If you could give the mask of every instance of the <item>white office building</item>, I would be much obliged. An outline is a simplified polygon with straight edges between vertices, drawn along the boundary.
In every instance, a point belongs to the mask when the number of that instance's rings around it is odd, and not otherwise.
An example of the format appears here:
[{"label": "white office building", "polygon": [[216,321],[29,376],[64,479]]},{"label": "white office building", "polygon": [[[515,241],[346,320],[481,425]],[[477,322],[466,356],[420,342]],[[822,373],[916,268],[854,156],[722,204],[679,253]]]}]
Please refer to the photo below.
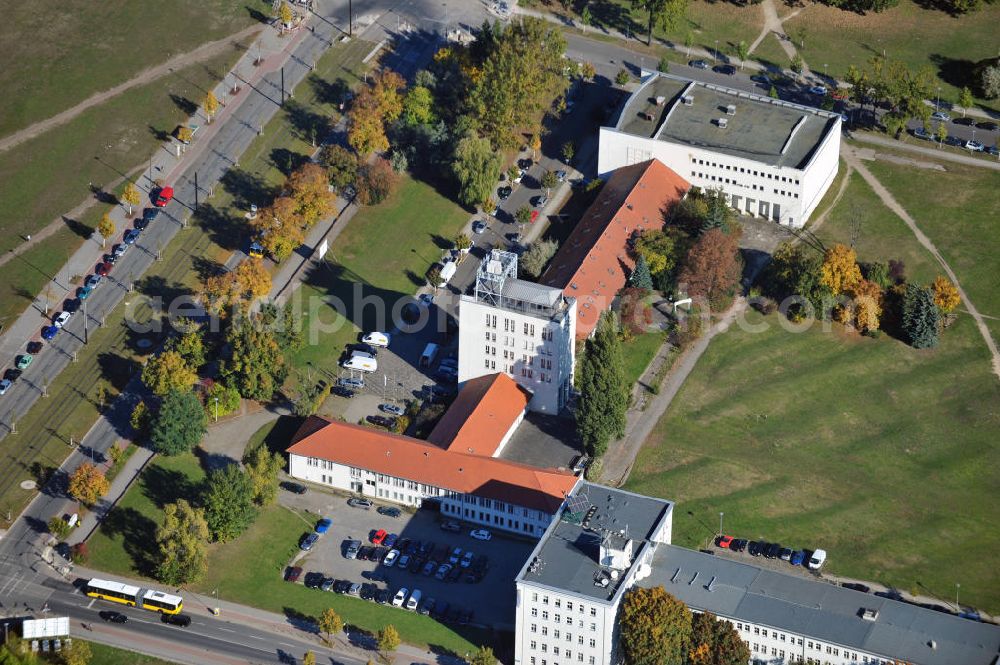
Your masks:
[{"label": "white office building", "polygon": [[564,295],[561,289],[517,279],[517,254],[493,249],[478,268],[473,296],[462,296],[459,306],[459,384],[484,375],[499,372],[507,374],[532,395],[528,408],[533,411],[557,414],[564,408],[570,397],[575,366],[576,299]]},{"label": "white office building", "polygon": [[996,665],[1000,656],[1000,627],[841,587],[800,574],[763,569],[753,564],[749,554],[711,555],[670,544],[673,503],[582,482],[568,498],[517,577],[515,665],[618,665],[623,662],[616,631],[618,612],[625,593],[632,587],[661,587],[695,611],[708,611],[732,623],[749,648],[751,665],[783,665],[799,662],[818,665]]},{"label": "white office building", "polygon": [[792,227],[803,227],[837,174],[842,125],[839,114],[708,83],[703,83],[661,73],[648,74],[641,85],[624,106],[614,125],[600,129],[598,172],[603,178],[620,167],[657,159],[698,188],[723,190],[732,206],[742,213],[764,218]]}]

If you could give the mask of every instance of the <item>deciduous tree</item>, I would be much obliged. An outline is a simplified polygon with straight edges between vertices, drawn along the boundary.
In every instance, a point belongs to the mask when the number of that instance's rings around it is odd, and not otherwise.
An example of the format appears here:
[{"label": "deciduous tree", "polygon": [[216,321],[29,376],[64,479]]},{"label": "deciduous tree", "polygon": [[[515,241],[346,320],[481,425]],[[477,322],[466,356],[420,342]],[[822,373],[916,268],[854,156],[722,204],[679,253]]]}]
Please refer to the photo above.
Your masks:
[{"label": "deciduous tree", "polygon": [[710,612],[693,614],[691,635],[688,648],[688,665],[745,665],[750,659],[749,647],[740,637],[738,633],[730,622],[719,619]]},{"label": "deciduous tree", "polygon": [[436,115],[434,109],[434,101],[432,92],[427,87],[416,85],[407,91],[403,104],[402,119],[405,124],[410,125],[431,124],[436,121]]},{"label": "deciduous tree", "polygon": [[68,489],[69,494],[85,505],[92,505],[110,490],[110,484],[102,471],[92,463],[85,462],[76,469],[69,478]]},{"label": "deciduous tree", "polygon": [[50,533],[58,539],[63,540],[69,535],[71,528],[66,520],[59,516],[54,516],[47,522],[47,527]]},{"label": "deciduous tree", "polygon": [[278,484],[278,474],[284,465],[284,458],[280,455],[272,453],[266,445],[260,445],[244,459],[246,473],[251,481],[253,502],[257,505],[263,507],[272,503],[277,496]]},{"label": "deciduous tree", "polygon": [[741,71],[745,65],[745,61],[749,56],[749,47],[746,41],[741,40],[736,47],[736,52],[741,62]]},{"label": "deciduous tree", "polygon": [[229,464],[223,469],[214,471],[209,474],[206,493],[203,499],[206,521],[213,539],[218,542],[227,542],[239,536],[252,524],[257,514],[257,510],[253,500],[254,488],[249,476],[236,464]]},{"label": "deciduous tree", "polygon": [[578,384],[580,395],[577,411],[577,430],[589,455],[596,457],[603,455],[610,440],[619,438],[625,434],[625,415],[629,400],[629,391],[622,368],[623,360],[621,341],[616,328],[616,319],[610,309],[602,315],[594,335],[587,342],[584,356],[580,365]]},{"label": "deciduous tree", "polygon": [[906,288],[903,301],[902,329],[908,343],[918,349],[936,347],[938,340],[940,317],[940,311],[935,303],[931,289],[910,283]]},{"label": "deciduous tree", "polygon": [[377,205],[390,196],[399,178],[388,161],[380,157],[372,162],[362,165],[359,170],[357,193],[358,201],[365,205]]},{"label": "deciduous tree", "polygon": [[532,210],[528,205],[522,205],[515,211],[514,215],[516,223],[523,225],[527,224],[531,222]]},{"label": "deciduous tree", "polygon": [[207,544],[209,532],[203,511],[190,505],[186,499],[179,499],[176,503],[165,505],[163,524],[156,531],[156,541],[159,558],[156,570],[156,576],[159,581],[171,585],[180,585],[196,581],[202,577],[207,569]]},{"label": "deciduous tree", "polygon": [[470,661],[470,665],[496,665],[497,659],[492,649],[487,646],[481,646],[478,650],[473,653]]},{"label": "deciduous tree", "polygon": [[974,104],[974,100],[971,89],[967,87],[963,87],[960,92],[959,99],[959,105],[962,109],[963,118],[965,117],[969,108],[971,108]]},{"label": "deciduous tree", "polygon": [[130,425],[140,439],[148,436],[152,420],[152,415],[144,400],[140,400],[136,405],[130,415]]},{"label": "deciduous tree", "polygon": [[332,636],[337,633],[343,630],[344,622],[338,613],[331,608],[324,610],[319,619],[318,626],[322,632],[326,634],[326,639],[328,643],[332,643]]},{"label": "deciduous tree", "polygon": [[375,74],[371,89],[373,95],[377,101],[379,110],[384,120],[390,122],[398,118],[403,110],[403,97],[400,92],[405,89],[405,80],[397,73],[390,69],[384,69]]},{"label": "deciduous tree", "polygon": [[279,10],[279,17],[285,26],[289,26],[294,18],[293,12],[287,0],[282,0]]},{"label": "deciduous tree", "polygon": [[179,336],[170,338],[166,345],[166,350],[175,352],[180,355],[189,368],[196,370],[205,364],[205,352],[202,331],[198,326]]},{"label": "deciduous tree", "polygon": [[547,196],[551,196],[551,189],[558,185],[558,179],[554,171],[550,170],[546,170],[541,179],[540,184],[546,191]]},{"label": "deciduous tree", "polygon": [[692,297],[706,297],[712,308],[718,310],[724,308],[735,293],[739,283],[742,267],[738,244],[738,234],[728,234],[718,228],[712,228],[700,236],[688,252],[677,280]]},{"label": "deciduous tree", "polygon": [[957,289],[953,283],[945,277],[938,275],[934,281],[931,287],[933,294],[933,299],[936,306],[944,313],[949,313],[955,309],[960,303],[960,295]]},{"label": "deciduous tree", "polygon": [[148,361],[142,371],[141,376],[143,383],[156,395],[162,397],[172,390],[189,390],[198,379],[197,374],[179,352],[172,350],[166,350]]},{"label": "deciduous tree", "polygon": [[561,149],[561,153],[564,160],[567,164],[572,163],[576,148],[574,141],[568,141],[563,144]]},{"label": "deciduous tree", "polygon": [[239,409],[241,404],[241,398],[238,390],[223,383],[215,381],[206,393],[205,409],[206,415],[214,417],[215,415],[223,416],[233,413]]},{"label": "deciduous tree", "polygon": [[855,251],[851,248],[839,243],[826,250],[820,270],[820,277],[821,283],[828,287],[834,295],[838,295],[855,287],[863,279],[858,265]]},{"label": "deciduous tree", "polygon": [[316,665],[316,658],[315,654],[311,651],[307,651],[303,657],[302,665]]},{"label": "deciduous tree", "polygon": [[502,154],[493,149],[489,139],[468,135],[460,140],[456,146],[452,169],[459,185],[459,199],[461,203],[472,206],[490,196],[495,183],[499,177],[502,164]]},{"label": "deciduous tree", "polygon": [[206,95],[203,103],[203,107],[210,123],[218,111],[219,107],[219,102],[213,91],[209,91]]},{"label": "deciduous tree", "polygon": [[150,443],[157,452],[170,456],[190,451],[200,440],[206,431],[207,419],[201,403],[192,391],[170,390],[163,399],[160,408],[150,426]]},{"label": "deciduous tree", "polygon": [[378,650],[384,653],[393,651],[399,647],[401,640],[397,630],[391,623],[381,628],[377,633],[377,644]]},{"label": "deciduous tree", "polygon": [[534,278],[540,277],[545,267],[549,261],[554,255],[558,248],[557,243],[551,240],[539,240],[532,243],[519,260],[518,265],[522,272],[529,277]]},{"label": "deciduous tree", "polygon": [[134,206],[139,204],[141,200],[140,192],[134,183],[129,182],[123,192],[121,198],[128,206],[129,215],[132,215]]},{"label": "deciduous tree", "polygon": [[230,326],[226,333],[227,353],[221,365],[220,373],[224,381],[238,390],[244,398],[259,400],[269,400],[288,374],[287,363],[273,331],[266,328],[251,318],[244,318]]},{"label": "deciduous tree", "polygon": [[328,175],[320,165],[308,162],[291,174],[286,183],[286,187],[290,190],[290,195],[296,206],[295,214],[301,225],[306,229],[312,228],[316,222],[332,213],[335,205],[336,195],[329,190],[328,183]]},{"label": "deciduous tree", "polygon": [[92,652],[88,643],[80,639],[74,640],[65,640],[60,656],[63,665],[89,665],[92,658]]},{"label": "deciduous tree", "polygon": [[97,230],[102,238],[102,247],[104,247],[108,238],[112,237],[115,233],[116,228],[114,222],[111,218],[109,213],[105,212],[102,216],[97,226]]},{"label": "deciduous tree", "polygon": [[683,18],[687,8],[687,0],[632,0],[633,8],[646,11],[648,15],[647,45],[651,45],[652,35],[654,27],[667,31],[671,30],[677,27]]},{"label": "deciduous tree", "polygon": [[368,89],[362,89],[352,106],[348,119],[348,143],[363,160],[374,152],[382,152],[389,148],[389,144],[385,130],[384,119],[377,101]]},{"label": "deciduous tree", "polygon": [[692,632],[692,615],[682,602],[670,595],[661,587],[634,588],[625,594],[620,613],[621,644],[627,665],[683,665],[685,657],[685,648]]},{"label": "deciduous tree", "polygon": [[246,310],[253,299],[264,297],[271,291],[271,278],[270,274],[260,261],[247,260],[242,262],[233,270],[222,274],[209,277],[205,282],[204,290],[208,300],[209,310],[220,312],[228,308]]},{"label": "deciduous tree", "polygon": [[596,68],[592,63],[588,62],[583,62],[580,67],[580,74],[583,79],[587,81],[593,80],[596,75]]},{"label": "deciduous tree", "polygon": [[355,182],[357,177],[358,163],[357,157],[344,147],[338,144],[329,144],[322,149],[320,156],[320,162],[327,170],[328,180],[335,188],[340,189]]},{"label": "deciduous tree", "polygon": [[946,124],[942,122],[939,122],[936,128],[935,133],[935,138],[937,139],[939,144],[939,148],[941,147],[948,136],[948,132]]},{"label": "deciduous tree", "polygon": [[882,303],[883,297],[883,290],[879,285],[871,281],[862,279],[848,292],[854,303],[854,324],[861,332],[871,332],[879,329],[883,307]]}]

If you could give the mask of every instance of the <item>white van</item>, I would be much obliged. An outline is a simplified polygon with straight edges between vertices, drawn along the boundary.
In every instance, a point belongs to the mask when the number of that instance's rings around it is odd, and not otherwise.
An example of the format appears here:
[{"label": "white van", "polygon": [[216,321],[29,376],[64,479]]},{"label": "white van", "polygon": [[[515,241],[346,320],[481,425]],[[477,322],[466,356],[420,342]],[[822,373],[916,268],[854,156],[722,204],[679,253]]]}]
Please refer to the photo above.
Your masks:
[{"label": "white van", "polygon": [[437,355],[439,347],[434,343],[428,343],[423,352],[420,359],[420,367],[430,367]]},{"label": "white van", "polygon": [[355,355],[342,364],[343,369],[356,370],[368,373],[374,373],[377,369],[377,361],[369,356]]},{"label": "white van", "polygon": [[420,589],[414,589],[411,593],[406,603],[406,609],[411,611],[415,611],[419,604],[422,595]]},{"label": "white van", "polygon": [[390,335],[382,332],[372,332],[367,334],[362,338],[362,342],[373,346],[387,348],[390,343]]},{"label": "white van", "polygon": [[821,567],[825,561],[827,555],[824,549],[816,549],[808,561],[808,568],[815,570],[821,568]]},{"label": "white van", "polygon": [[376,360],[375,356],[369,353],[363,351],[357,350],[353,350],[351,353],[351,358],[356,358],[369,359],[373,361]]},{"label": "white van", "polygon": [[457,270],[457,264],[453,261],[449,260],[444,262],[440,272],[439,282],[437,285],[438,288],[442,288],[446,287],[451,278],[454,276]]}]

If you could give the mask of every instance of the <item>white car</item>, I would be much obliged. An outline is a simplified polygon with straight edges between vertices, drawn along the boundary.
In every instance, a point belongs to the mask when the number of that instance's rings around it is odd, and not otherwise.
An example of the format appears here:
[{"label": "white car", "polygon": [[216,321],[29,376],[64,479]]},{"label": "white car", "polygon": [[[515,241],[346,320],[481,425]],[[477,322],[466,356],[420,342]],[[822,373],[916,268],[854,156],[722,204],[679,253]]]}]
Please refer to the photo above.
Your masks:
[{"label": "white car", "polygon": [[940,121],[947,122],[951,120],[950,115],[943,111],[937,111],[931,114],[931,118]]},{"label": "white car", "polygon": [[478,220],[472,224],[472,232],[475,234],[479,234],[483,232],[487,227],[486,223],[480,220]]},{"label": "white car", "polygon": [[414,589],[406,603],[405,608],[411,611],[416,611],[420,601],[422,594],[419,589]]},{"label": "white car", "polygon": [[8,390],[13,382],[8,379],[0,380],[0,395],[4,395]]},{"label": "white car", "polygon": [[473,538],[479,540],[486,541],[491,540],[492,536],[491,532],[485,529],[478,529],[470,531],[469,535]]},{"label": "white car", "polygon": [[388,333],[380,332],[372,332],[367,334],[362,338],[362,342],[371,346],[387,348],[389,346],[391,338]]},{"label": "white car", "polygon": [[399,550],[393,549],[386,555],[383,561],[383,565],[386,567],[393,567],[400,555]]},{"label": "white car", "polygon": [[71,313],[66,311],[61,311],[53,320],[53,325],[58,328],[61,328],[67,323],[71,316]]},{"label": "white car", "polygon": [[474,560],[475,555],[471,550],[467,550],[460,561],[460,566],[463,568],[469,568]]},{"label": "white car", "polygon": [[808,568],[815,570],[820,569],[825,562],[827,554],[824,549],[816,549],[808,561]]},{"label": "white car", "polygon": [[814,86],[809,88],[809,92],[814,95],[823,96],[827,95],[827,89],[822,86]]},{"label": "white car", "polygon": [[985,146],[981,143],[974,140],[970,140],[966,142],[964,147],[970,151],[981,152],[985,150]]},{"label": "white car", "polygon": [[408,594],[408,589],[404,587],[398,590],[393,599],[392,605],[398,607],[402,607],[407,598]]}]

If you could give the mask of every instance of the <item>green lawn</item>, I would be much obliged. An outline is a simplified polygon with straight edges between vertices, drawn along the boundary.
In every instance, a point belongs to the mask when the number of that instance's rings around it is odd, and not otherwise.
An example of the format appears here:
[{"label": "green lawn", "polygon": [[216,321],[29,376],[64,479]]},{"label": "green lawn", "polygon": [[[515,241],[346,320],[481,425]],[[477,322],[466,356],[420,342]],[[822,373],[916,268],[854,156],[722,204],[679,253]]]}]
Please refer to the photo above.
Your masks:
[{"label": "green lawn", "polygon": [[[218,589],[221,598],[298,618],[316,618],[328,607],[336,609],[346,622],[374,631],[388,623],[394,624],[405,641],[420,646],[436,646],[459,654],[474,649],[472,642],[484,643],[488,636],[475,630],[458,632],[423,616],[337,594],[319,593],[299,585],[287,584],[282,578],[285,567],[296,552],[299,538],[312,528],[312,518],[276,505],[264,509],[254,524],[243,536],[231,543],[211,546],[208,575],[190,588],[187,597],[188,606],[209,602],[213,589]],[[148,466],[137,483],[133,485],[88,543],[91,556],[89,566],[115,575],[150,577],[154,561],[149,547],[161,518],[161,507],[180,498],[196,499],[205,474],[194,453],[171,458],[157,457]],[[262,430],[261,439],[270,431]]]},{"label": "green lawn", "polygon": [[638,335],[623,343],[624,365],[625,378],[630,391],[637,382],[665,340],[664,334],[659,332],[650,332]]},{"label": "green lawn", "polygon": [[910,214],[924,233],[929,237],[958,276],[963,288],[983,315],[993,317],[986,320],[995,340],[1000,340],[1000,292],[998,277],[1000,273],[1000,237],[996,232],[996,220],[1000,219],[1000,171],[948,164],[947,172],[927,171],[876,160],[867,166]]},{"label": "green lawn", "polygon": [[[325,265],[313,271],[296,295],[295,305],[304,318],[306,329],[306,345],[293,357],[293,364],[303,370],[310,362],[314,368],[335,371],[339,352],[345,344],[355,340],[358,330],[391,329],[392,306],[402,297],[412,295],[425,281],[423,276],[432,263],[440,259],[442,249],[452,246],[452,239],[468,219],[469,214],[429,184],[405,175],[393,194],[380,205],[361,208],[332,246]],[[367,306],[361,313],[354,308],[360,297],[378,299],[385,307]],[[386,318],[379,322],[378,311],[385,311]]]},{"label": "green lawn", "polygon": [[[798,547],[824,547],[830,553],[829,571],[948,598],[960,582],[964,601],[995,612],[1000,606],[992,555],[1000,544],[1000,533],[993,526],[1000,515],[990,492],[1000,481],[995,431],[1000,430],[1000,393],[984,344],[969,316],[963,315],[944,333],[938,349],[917,351],[885,335],[875,341],[835,327],[825,332],[819,323],[799,334],[784,331],[777,314],[765,319],[751,312],[748,322],[769,324],[766,331],[753,333],[736,326],[714,340],[640,453],[628,489],[678,500],[674,541],[700,547],[715,531],[718,512],[725,512],[726,531],[745,537],[770,539]],[[881,204],[860,177],[854,175],[843,198],[818,233],[826,243],[849,239],[852,215],[863,218],[857,248],[860,260],[902,258],[912,280],[928,282],[939,270],[899,219]],[[972,243],[990,242],[978,226]],[[937,178],[940,173],[920,171],[924,178]]]},{"label": "green lawn", "polygon": [[777,68],[781,70],[788,70],[791,62],[788,56],[781,47],[775,35],[771,33],[764,38],[751,55],[750,57],[759,61],[770,69]]},{"label": "green lawn", "polygon": [[[74,120],[0,154],[0,179],[4,192],[4,205],[0,207],[0,253],[22,244],[24,235],[34,234],[93,196],[90,186],[107,187],[131,173],[140,179],[148,156],[159,147],[162,137],[188,116],[172,99],[199,99],[201,89],[214,84],[241,54],[234,48],[207,62],[180,70],[175,76],[131,90],[126,94],[85,112]],[[98,202],[82,217],[64,220],[64,225],[53,235],[0,269],[5,277],[0,293],[0,318],[18,316],[91,232],[100,216],[112,206]]]},{"label": "green lawn", "polygon": [[[884,51],[889,58],[903,61],[914,70],[928,65],[937,75],[937,84],[941,86],[943,97],[956,103],[961,82],[970,65],[982,59],[997,56],[995,27],[1000,21],[1000,6],[984,4],[981,10],[961,17],[953,17],[941,11],[924,8],[912,0],[902,0],[898,6],[883,12],[859,15],[817,3],[807,4],[798,15],[784,23],[786,33],[795,37],[798,46],[797,29],[806,28],[805,47],[799,50],[814,73],[822,74],[826,63],[830,75],[842,78],[850,64],[863,65],[874,56]],[[996,101],[986,103],[988,107],[997,108]]]},{"label": "green lawn", "polygon": [[[173,661],[169,661],[93,642],[88,642],[93,656],[88,665],[172,665]],[[53,661],[59,663],[63,661]]]},{"label": "green lawn", "polygon": [[17,2],[5,7],[5,19],[0,26],[0,43],[4,44],[4,66],[0,71],[0,88],[6,92],[0,103],[0,136],[6,136],[16,130],[53,115],[85,99],[96,92],[108,89],[169,58],[189,51],[206,42],[220,39],[257,22],[251,12],[268,12],[269,5],[257,0],[246,3],[234,3],[223,0],[168,0],[156,3],[138,3],[127,0],[111,0],[95,5],[84,0],[69,0],[43,6]]}]

